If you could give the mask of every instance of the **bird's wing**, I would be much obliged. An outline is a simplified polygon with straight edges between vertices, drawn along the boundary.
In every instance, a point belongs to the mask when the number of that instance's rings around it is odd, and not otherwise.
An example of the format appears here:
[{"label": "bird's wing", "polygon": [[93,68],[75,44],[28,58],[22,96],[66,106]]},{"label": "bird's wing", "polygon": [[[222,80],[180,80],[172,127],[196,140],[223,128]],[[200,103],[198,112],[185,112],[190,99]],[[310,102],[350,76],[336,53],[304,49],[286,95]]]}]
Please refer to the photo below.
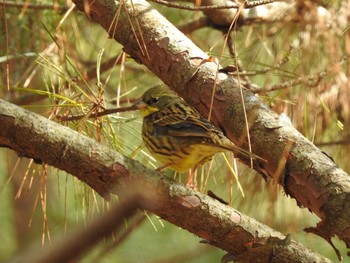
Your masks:
[{"label": "bird's wing", "polygon": [[155,130],[162,131],[162,135],[166,135],[178,137],[198,137],[211,138],[211,134],[212,130],[216,130],[216,128],[209,122],[198,114],[195,113],[190,115],[184,112],[177,112],[169,115],[169,113],[159,118],[154,122],[154,126]]},{"label": "bird's wing", "polygon": [[161,135],[168,135],[178,137],[201,137],[210,138],[210,132],[207,132],[212,128],[216,129],[209,121],[201,117],[199,113],[187,105],[182,102],[180,103],[175,103],[168,107],[167,107],[156,113],[153,124],[155,129],[164,134]]}]

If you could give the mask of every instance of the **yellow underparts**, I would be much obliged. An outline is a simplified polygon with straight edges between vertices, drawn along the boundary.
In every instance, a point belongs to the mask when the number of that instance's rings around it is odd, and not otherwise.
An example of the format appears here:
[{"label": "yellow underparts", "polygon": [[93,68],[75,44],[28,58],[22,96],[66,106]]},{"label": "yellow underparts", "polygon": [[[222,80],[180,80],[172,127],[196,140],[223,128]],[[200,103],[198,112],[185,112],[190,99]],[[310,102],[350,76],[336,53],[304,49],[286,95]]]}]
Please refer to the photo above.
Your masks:
[{"label": "yellow underparts", "polygon": [[206,145],[197,144],[193,145],[185,150],[190,154],[179,157],[174,155],[170,156],[153,153],[154,157],[169,168],[181,173],[190,170],[188,169],[196,168],[201,165],[210,160],[214,154],[222,151],[222,149],[214,146],[210,146]]}]

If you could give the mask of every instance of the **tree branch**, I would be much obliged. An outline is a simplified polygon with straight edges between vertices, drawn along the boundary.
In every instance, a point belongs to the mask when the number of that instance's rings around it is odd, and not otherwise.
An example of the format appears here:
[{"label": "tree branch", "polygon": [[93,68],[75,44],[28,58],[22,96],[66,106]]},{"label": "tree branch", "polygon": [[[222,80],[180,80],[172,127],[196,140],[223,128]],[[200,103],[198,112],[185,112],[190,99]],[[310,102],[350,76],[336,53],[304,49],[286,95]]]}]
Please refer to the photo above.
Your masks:
[{"label": "tree branch", "polygon": [[[300,206],[306,207],[319,216],[322,220],[313,232],[322,236],[329,242],[336,233],[350,248],[350,184],[349,175],[335,165],[333,161],[304,137],[295,129],[267,107],[251,92],[241,87],[238,80],[227,74],[218,72],[219,66],[213,61],[207,60],[207,55],[195,45],[146,2],[142,0],[124,1],[93,1],[73,0],[79,9],[85,11],[90,18],[101,25],[114,38],[124,46],[124,50],[136,60],[145,65],[162,80],[176,91],[186,100],[200,111],[203,115],[208,116],[209,109],[213,106],[211,120],[234,142],[239,146],[247,148],[244,112],[242,105],[242,97],[247,111],[250,130],[250,140],[253,152],[268,160],[267,164],[256,163],[254,168],[265,175],[278,180],[288,194],[295,198]],[[211,106],[212,90],[215,89],[214,101]]]},{"label": "tree branch", "polygon": [[143,207],[172,223],[184,228],[202,238],[209,244],[223,249],[233,254],[235,259],[240,262],[294,262],[332,262],[327,259],[309,250],[298,243],[290,240],[280,233],[264,225],[232,208],[225,205],[214,199],[179,184],[157,172],[148,169],[139,163],[118,153],[103,145],[68,128],[0,99],[0,145],[15,150],[20,156],[24,156],[41,161],[70,173],[89,185],[99,193],[106,197],[110,192],[117,193],[121,198],[129,196],[132,191],[137,192],[146,189],[146,194],[152,193],[150,199],[142,203]]}]

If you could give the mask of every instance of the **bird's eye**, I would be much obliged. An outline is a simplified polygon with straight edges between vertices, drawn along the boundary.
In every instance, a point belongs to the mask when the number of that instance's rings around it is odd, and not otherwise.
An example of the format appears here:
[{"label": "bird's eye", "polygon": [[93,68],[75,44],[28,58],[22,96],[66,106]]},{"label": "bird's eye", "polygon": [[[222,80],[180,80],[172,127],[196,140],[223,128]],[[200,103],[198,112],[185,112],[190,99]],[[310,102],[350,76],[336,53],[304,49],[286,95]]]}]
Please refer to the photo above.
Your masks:
[{"label": "bird's eye", "polygon": [[152,98],[148,101],[149,106],[150,105],[154,105],[158,103],[159,102],[159,98],[158,97],[154,97]]}]

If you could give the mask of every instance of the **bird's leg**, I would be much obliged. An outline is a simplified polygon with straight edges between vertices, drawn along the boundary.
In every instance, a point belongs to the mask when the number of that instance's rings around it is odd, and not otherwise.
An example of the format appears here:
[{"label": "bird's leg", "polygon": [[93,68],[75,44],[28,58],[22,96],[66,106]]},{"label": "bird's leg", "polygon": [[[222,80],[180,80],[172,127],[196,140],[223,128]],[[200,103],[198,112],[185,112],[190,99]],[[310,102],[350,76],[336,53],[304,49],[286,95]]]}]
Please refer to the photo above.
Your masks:
[{"label": "bird's leg", "polygon": [[161,171],[170,166],[172,163],[168,163],[166,164],[161,166],[156,169],[156,171]]},{"label": "bird's leg", "polygon": [[194,190],[198,189],[197,188],[197,174],[196,170],[197,166],[189,170],[189,174],[185,183],[185,186],[190,188]]}]

